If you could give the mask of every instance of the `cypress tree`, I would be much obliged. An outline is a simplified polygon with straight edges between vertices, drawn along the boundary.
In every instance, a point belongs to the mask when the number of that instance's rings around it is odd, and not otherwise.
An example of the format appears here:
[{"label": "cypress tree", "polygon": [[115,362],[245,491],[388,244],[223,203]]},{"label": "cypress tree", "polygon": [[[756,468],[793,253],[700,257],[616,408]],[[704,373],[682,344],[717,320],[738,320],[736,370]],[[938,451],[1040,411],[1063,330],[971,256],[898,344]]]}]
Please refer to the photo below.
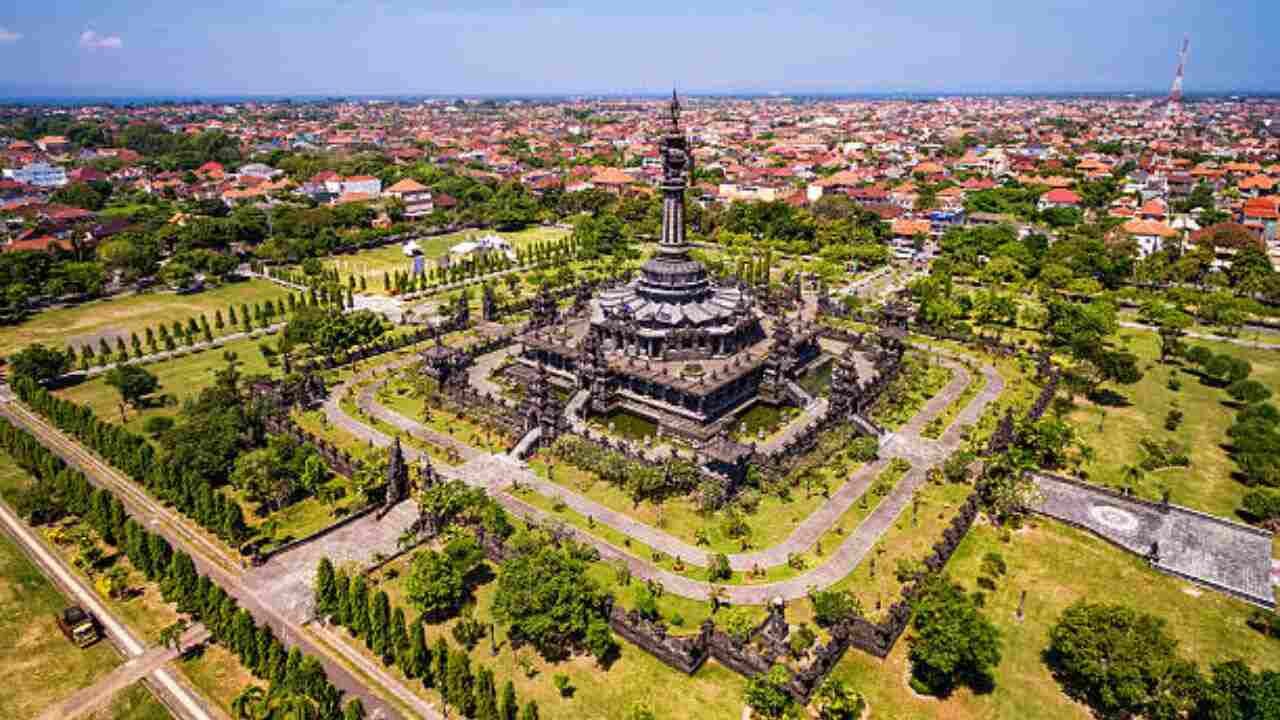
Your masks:
[{"label": "cypress tree", "polygon": [[438,636],[436,641],[433,646],[430,668],[430,676],[433,681],[434,686],[440,689],[443,695],[447,673],[449,651],[447,643],[443,636]]},{"label": "cypress tree", "polygon": [[474,687],[474,720],[499,720],[496,690],[492,671],[487,668],[482,667],[477,670]]},{"label": "cypress tree", "polygon": [[268,657],[266,671],[266,679],[273,684],[282,684],[285,678],[286,664],[286,656],[283,646],[278,640],[273,638],[268,653]]},{"label": "cypress tree", "polygon": [[219,526],[220,535],[233,542],[237,542],[246,535],[247,529],[242,510],[238,503],[227,501],[224,507]]},{"label": "cypress tree", "polygon": [[221,331],[225,328],[224,320],[220,309],[215,309],[214,326],[216,330]]},{"label": "cypress tree", "polygon": [[130,339],[130,344],[135,356],[141,356],[141,341],[136,332],[131,332]]},{"label": "cypress tree", "polygon": [[409,634],[409,649],[405,658],[401,663],[401,667],[407,677],[412,678],[422,678],[424,686],[431,687],[428,649],[425,640],[425,630],[422,622],[416,622]]},{"label": "cypress tree", "polygon": [[230,643],[244,666],[251,668],[256,666],[258,662],[255,624],[250,614],[245,609],[240,609],[237,613],[233,622],[230,637]]},{"label": "cypress tree", "polygon": [[469,656],[464,652],[460,650],[448,652],[445,680],[444,691],[445,700],[463,715],[469,717],[474,714],[474,700],[472,689],[474,680],[472,675]]},{"label": "cypress tree", "polygon": [[409,641],[403,608],[398,607],[393,610],[388,643],[388,650],[387,655],[392,658],[393,662],[400,664],[402,668],[407,657],[409,648]]},{"label": "cypress tree", "polygon": [[357,575],[353,581],[350,604],[351,622],[348,626],[356,636],[367,636],[369,629],[369,598],[367,584],[363,575]]},{"label": "cypress tree", "polygon": [[256,677],[263,678],[269,676],[269,664],[271,647],[276,644],[273,633],[269,625],[264,623],[256,629],[256,650],[257,664],[250,669]]},{"label": "cypress tree", "polygon": [[334,568],[329,558],[325,557],[320,560],[315,581],[314,600],[316,612],[323,617],[332,614],[337,599],[336,592]]},{"label": "cypress tree", "polygon": [[296,310],[297,302],[296,294],[291,292],[288,296],[288,304],[289,312],[293,312]]},{"label": "cypress tree", "polygon": [[535,700],[530,700],[524,707],[522,714],[521,712],[520,720],[539,720],[539,713],[537,704]]},{"label": "cypress tree", "polygon": [[362,293],[367,292],[367,283],[365,275],[361,275],[359,281],[359,288]]},{"label": "cypress tree", "polygon": [[356,697],[351,699],[343,709],[343,720],[364,720],[366,713],[360,698]]},{"label": "cypress tree", "polygon": [[301,651],[296,645],[289,650],[285,666],[284,679],[283,683],[286,688],[298,693],[302,693],[304,689],[303,684],[302,663],[303,659]]},{"label": "cypress tree", "polygon": [[146,345],[150,351],[154,352],[156,348],[156,344],[154,332],[149,325],[145,330],[145,341]]},{"label": "cypress tree", "polygon": [[252,318],[249,311],[248,305],[242,302],[241,309],[241,316],[243,325],[245,330],[248,331],[252,329]]},{"label": "cypress tree", "polygon": [[517,720],[517,716],[519,707],[515,692],[514,684],[511,680],[507,680],[503,688],[501,699],[499,706],[499,716],[500,720]]},{"label": "cypress tree", "polygon": [[342,626],[349,627],[350,619],[350,581],[345,572],[337,572],[335,579],[335,602],[333,611],[334,615],[333,621]]},{"label": "cypress tree", "polygon": [[392,658],[392,650],[390,642],[390,615],[389,598],[385,591],[380,590],[373,596],[369,616],[370,631],[367,640],[367,644],[374,653],[383,658],[385,664]]},{"label": "cypress tree", "polygon": [[171,550],[167,542],[160,535],[148,533],[147,538],[147,553],[150,558],[149,566],[154,570],[148,578],[153,580],[160,576],[169,563]]},{"label": "cypress tree", "polygon": [[229,305],[228,309],[229,311],[229,324],[233,327],[238,324],[237,317],[234,305]]}]

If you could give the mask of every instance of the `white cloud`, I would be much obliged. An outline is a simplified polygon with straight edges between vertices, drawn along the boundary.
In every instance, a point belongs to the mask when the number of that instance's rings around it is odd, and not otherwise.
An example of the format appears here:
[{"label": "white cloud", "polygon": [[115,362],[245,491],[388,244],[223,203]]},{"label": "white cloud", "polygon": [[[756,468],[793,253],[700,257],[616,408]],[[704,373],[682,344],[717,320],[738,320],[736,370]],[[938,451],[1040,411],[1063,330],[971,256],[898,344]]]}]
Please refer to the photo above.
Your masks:
[{"label": "white cloud", "polygon": [[93,50],[106,49],[120,49],[123,45],[123,41],[119,35],[101,35],[92,30],[86,30],[79,36],[79,43],[82,48]]},{"label": "white cloud", "polygon": [[0,27],[0,44],[4,44],[16,42],[23,37],[21,33],[9,30],[4,27]]}]

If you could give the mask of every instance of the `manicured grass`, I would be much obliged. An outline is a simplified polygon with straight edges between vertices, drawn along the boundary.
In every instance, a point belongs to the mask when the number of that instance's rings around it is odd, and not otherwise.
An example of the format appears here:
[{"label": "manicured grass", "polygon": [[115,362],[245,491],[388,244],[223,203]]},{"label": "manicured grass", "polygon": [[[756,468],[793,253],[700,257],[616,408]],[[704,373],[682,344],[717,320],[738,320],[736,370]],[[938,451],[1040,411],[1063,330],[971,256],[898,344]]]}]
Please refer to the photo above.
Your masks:
[{"label": "manicured grass", "polygon": [[[101,641],[86,649],[79,648],[65,638],[56,625],[55,615],[69,603],[7,535],[0,533],[0,666],[5,672],[5,689],[0,694],[0,717],[20,720],[34,717],[51,704],[64,699],[80,689],[91,685],[121,663],[120,659],[108,642]],[[4,455],[0,473],[7,475],[17,471],[8,457]]]},{"label": "manicured grass", "polygon": [[128,346],[130,332],[136,332],[143,341],[145,328],[182,321],[205,314],[213,324],[215,311],[221,311],[225,322],[229,320],[227,308],[233,304],[239,317],[241,303],[253,307],[255,303],[286,297],[287,290],[264,280],[256,279],[224,285],[198,293],[179,295],[166,291],[157,291],[117,298],[95,301],[72,307],[39,312],[19,325],[0,327],[0,355],[8,355],[28,345],[39,342],[61,350],[69,346],[92,345],[96,352],[99,337],[107,336],[113,350],[115,337],[123,336]]},{"label": "manicured grass", "polygon": [[[620,656],[606,671],[589,656],[548,664],[529,646],[517,653],[528,660],[535,673],[528,677],[507,640],[503,626],[495,626],[498,654],[492,656],[488,639],[481,640],[470,653],[473,667],[484,666],[494,670],[499,691],[508,678],[514,683],[519,701],[537,700],[542,718],[607,718],[621,720],[633,705],[645,703],[661,718],[668,720],[735,719],[740,718],[745,679],[709,660],[692,678],[666,666],[646,652],[621,640]],[[678,610],[685,619],[683,628],[673,628],[673,632],[694,632],[708,613],[693,606],[710,607],[705,603],[668,603],[669,595],[659,599],[659,607],[665,617]],[[475,594],[474,617],[488,623],[497,582],[480,585]],[[443,633],[452,647],[459,647],[448,631],[455,621],[426,626],[428,644]],[[555,674],[566,674],[576,689],[571,698],[562,698],[551,681]],[[613,569],[598,563],[588,573],[608,589]],[[402,592],[393,588],[404,583],[404,575],[382,582],[379,586],[394,598],[403,598]],[[407,684],[424,697],[439,702],[437,692],[424,690],[419,682]],[[632,594],[629,590],[614,593],[625,606]],[[341,631],[349,643],[364,651],[363,641],[351,638]],[[401,605],[411,621],[417,614],[407,603]],[[642,584],[635,580],[633,588]]]},{"label": "manicured grass", "polygon": [[167,708],[157,699],[143,682],[139,681],[128,688],[119,692],[112,698],[109,706],[101,709],[89,716],[89,720],[167,720],[172,717]]},{"label": "manicured grass", "polygon": [[[126,425],[130,430],[141,434],[146,417],[175,415],[184,400],[195,397],[203,389],[213,385],[216,372],[226,367],[223,352],[231,351],[237,353],[240,372],[244,375],[264,374],[279,375],[282,370],[270,367],[258,347],[259,342],[275,342],[274,336],[265,335],[258,339],[243,339],[230,342],[219,348],[215,348],[173,359],[144,366],[147,370],[158,377],[160,384],[151,406],[136,410],[128,407]],[[79,404],[90,406],[101,419],[111,422],[120,422],[120,397],[118,391],[107,385],[104,377],[100,375],[78,384],[58,390],[55,394]],[[158,399],[164,395],[170,395],[175,402],[167,407]]]},{"label": "manicured grass", "polygon": [[[973,489],[969,485],[926,483],[916,491],[914,502],[918,507],[913,523],[913,510],[909,507],[904,509],[891,526],[883,533],[871,552],[853,572],[837,583],[835,587],[849,590],[859,599],[867,616],[878,620],[901,595],[902,585],[894,575],[899,560],[922,562],[936,541],[941,540],[942,534],[963,501]],[[881,604],[880,609],[875,608],[878,600]]]},{"label": "manicured grass", "polygon": [[250,685],[262,685],[241,664],[236,656],[222,646],[215,643],[208,643],[204,648],[179,661],[178,667],[196,689],[224,711],[230,717],[234,717],[231,711],[231,702]]},{"label": "manicured grass", "polygon": [[[1226,431],[1237,413],[1224,389],[1203,383],[1200,378],[1174,364],[1160,365],[1157,334],[1138,330],[1121,330],[1118,343],[1139,356],[1143,378],[1133,386],[1107,386],[1125,399],[1121,406],[1105,407],[1078,396],[1068,419],[1096,456],[1081,468],[1091,482],[1120,487],[1127,484],[1123,467],[1140,463],[1144,455],[1139,442],[1144,439],[1163,442],[1171,438],[1189,449],[1191,463],[1189,468],[1172,468],[1145,473],[1136,483],[1136,491],[1146,498],[1159,499],[1162,485],[1172,490],[1172,502],[1219,515],[1233,517],[1247,488],[1231,476],[1237,468],[1223,447],[1227,440]],[[1255,350],[1223,343],[1192,341],[1213,351],[1248,360],[1254,366],[1251,377],[1274,389],[1280,389],[1280,354],[1272,351]],[[1165,429],[1165,416],[1176,405],[1185,415],[1180,427],[1172,432]],[[1177,392],[1167,387],[1171,377],[1182,384]]]},{"label": "manicured grass", "polygon": [[[691,497],[671,498],[659,504],[649,501],[635,503],[624,489],[598,478],[595,474],[556,459],[551,480],[615,511],[662,530],[692,545],[698,545],[698,531],[705,533],[707,541],[704,547],[711,552],[733,553],[742,551],[742,540],[727,536],[722,528],[723,510],[708,515],[701,512]],[[743,516],[751,531],[747,538],[751,547],[766,548],[781,542],[809,515],[827,500],[820,493],[806,494],[803,488],[794,488],[789,500],[780,499],[776,494],[761,494],[759,510]],[[528,461],[530,468],[540,477],[547,479],[547,453],[540,452]],[[838,486],[837,481],[832,479],[827,481],[833,492]]]},{"label": "manicured grass", "polygon": [[[1203,672],[1213,662],[1239,658],[1256,669],[1280,667],[1280,641],[1264,637],[1244,624],[1251,610],[1246,604],[1154,571],[1143,560],[1119,550],[1092,535],[1046,519],[1036,519],[1003,543],[998,531],[984,524],[975,525],[947,566],[950,575],[971,591],[976,591],[980,560],[988,552],[998,552],[1008,564],[1008,573],[994,592],[986,591],[984,612],[1002,630],[1004,656],[996,671],[994,692],[978,695],[962,687],[946,700],[919,697],[907,687],[909,645],[905,636],[884,662],[857,651],[849,651],[833,673],[867,696],[873,717],[903,720],[1020,720],[1024,718],[1086,720],[1090,713],[1064,695],[1040,656],[1048,644],[1048,631],[1066,607],[1079,600],[1124,604],[1166,619],[1170,634],[1181,642],[1180,655],[1198,662]],[[1023,590],[1027,591],[1024,619],[1018,621],[1016,614]]]},{"label": "manicured grass", "polygon": [[500,453],[505,451],[515,442],[503,434],[469,418],[465,418],[437,404],[427,405],[429,398],[424,399],[421,389],[414,382],[418,374],[416,366],[399,373],[377,392],[375,398],[379,404],[404,416],[419,421],[432,430],[448,436],[466,445],[492,453]]},{"label": "manicured grass", "polygon": [[[324,263],[327,267],[338,269],[343,282],[350,276],[364,276],[366,283],[366,292],[370,294],[386,294],[383,289],[383,273],[407,272],[412,269],[412,260],[404,255],[400,243],[327,259]],[[466,231],[415,240],[427,259],[427,269],[434,268],[434,259],[446,255],[451,247],[466,240],[496,234],[510,242],[514,249],[536,242],[560,239],[568,235],[569,231],[553,227],[534,226],[517,232],[499,232],[487,230]]]},{"label": "manicured grass", "polygon": [[901,371],[885,390],[871,412],[872,419],[887,429],[896,429],[907,423],[925,404],[951,381],[952,375],[950,368],[934,362],[931,356],[909,351],[904,358]]}]

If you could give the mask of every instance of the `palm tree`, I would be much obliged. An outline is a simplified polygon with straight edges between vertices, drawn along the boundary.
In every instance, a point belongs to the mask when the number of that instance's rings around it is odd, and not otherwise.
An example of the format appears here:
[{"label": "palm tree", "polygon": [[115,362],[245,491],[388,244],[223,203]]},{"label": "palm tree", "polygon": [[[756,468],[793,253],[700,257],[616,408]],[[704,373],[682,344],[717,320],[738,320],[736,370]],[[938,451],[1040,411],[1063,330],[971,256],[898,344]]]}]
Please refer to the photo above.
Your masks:
[{"label": "palm tree", "polygon": [[238,694],[231,703],[231,709],[237,720],[266,720],[269,712],[266,701],[266,696],[262,688],[256,685],[250,685]]}]

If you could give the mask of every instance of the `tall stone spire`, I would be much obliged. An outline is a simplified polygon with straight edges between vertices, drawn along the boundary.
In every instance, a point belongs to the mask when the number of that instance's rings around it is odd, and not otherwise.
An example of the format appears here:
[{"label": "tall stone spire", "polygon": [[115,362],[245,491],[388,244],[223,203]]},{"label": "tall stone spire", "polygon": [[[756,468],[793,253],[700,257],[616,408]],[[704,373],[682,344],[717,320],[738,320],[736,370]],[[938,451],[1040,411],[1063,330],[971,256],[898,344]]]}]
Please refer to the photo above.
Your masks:
[{"label": "tall stone spire", "polygon": [[692,160],[689,153],[688,142],[679,124],[681,111],[679,101],[673,89],[669,113],[670,127],[660,143],[663,165],[663,179],[660,187],[663,194],[663,223],[659,252],[665,255],[682,256],[688,252],[685,234],[684,191],[687,186],[688,177],[692,170]]}]

